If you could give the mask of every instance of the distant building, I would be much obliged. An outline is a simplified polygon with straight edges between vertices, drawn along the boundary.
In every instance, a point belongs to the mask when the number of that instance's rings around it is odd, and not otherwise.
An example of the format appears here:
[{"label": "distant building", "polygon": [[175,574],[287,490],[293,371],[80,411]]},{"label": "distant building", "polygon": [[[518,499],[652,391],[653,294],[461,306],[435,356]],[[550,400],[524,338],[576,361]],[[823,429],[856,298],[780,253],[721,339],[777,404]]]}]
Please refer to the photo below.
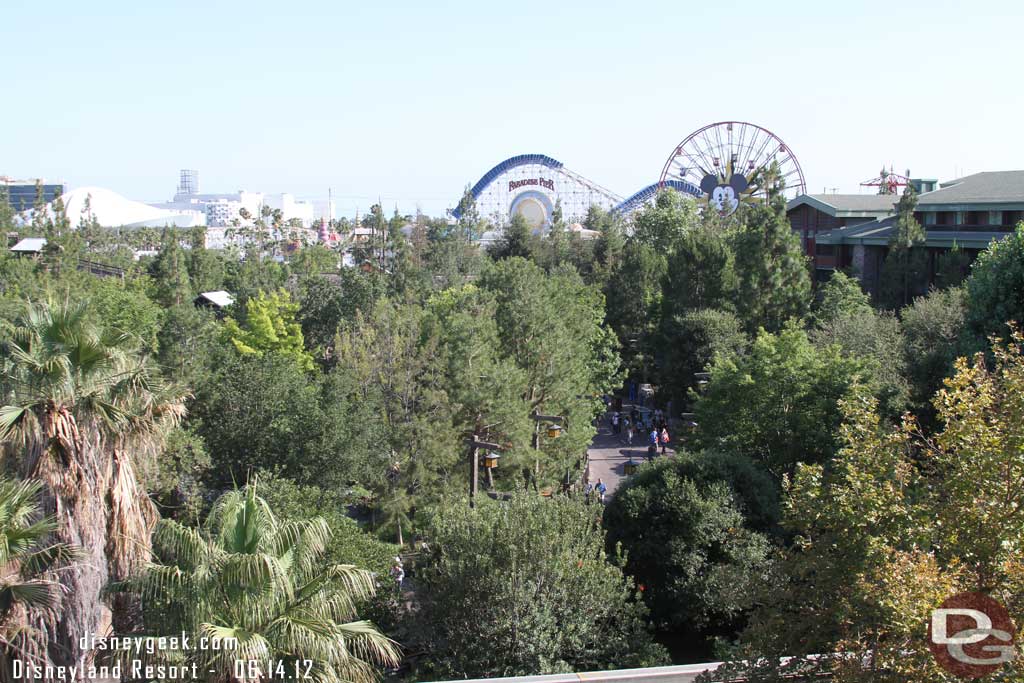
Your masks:
[{"label": "distant building", "polygon": [[240,223],[249,223],[241,217],[241,210],[245,208],[241,201],[223,199],[219,199],[205,204],[206,221],[208,226],[217,227],[226,227],[234,225],[236,220]]},{"label": "distant building", "polygon": [[234,304],[234,298],[229,292],[221,290],[207,292],[201,293],[195,298],[194,303],[197,307],[205,307],[214,309],[219,311],[227,308]]},{"label": "distant building", "polygon": [[[889,250],[889,243],[895,232],[895,205],[899,198],[895,195],[802,195],[789,202],[787,212],[794,230],[800,232],[819,272],[845,268],[856,273],[867,291],[878,292],[882,265]],[[993,241],[1006,237],[1024,217],[1024,170],[1014,171],[983,172],[941,183],[937,189],[920,194],[914,217],[925,230],[930,272],[934,275],[937,256],[957,246],[972,260]],[[857,200],[841,200],[834,197],[857,197]]]},{"label": "distant building", "polygon": [[266,195],[265,200],[265,205],[282,212],[282,218],[286,223],[296,219],[300,221],[303,227],[311,227],[315,220],[315,208],[312,202],[297,200],[293,195],[286,193],[274,195]]},{"label": "distant building", "polygon": [[41,189],[44,203],[48,204],[60,195],[65,194],[66,188],[63,183],[48,183],[42,179],[17,179],[6,176],[0,176],[0,186],[6,190],[9,202],[15,212],[21,212],[32,209],[36,200],[37,188]]},{"label": "distant building", "polygon": [[818,233],[830,233],[834,230],[870,222],[892,214],[899,196],[890,194],[807,194],[798,196],[788,202],[787,213],[791,226],[800,236],[805,252],[812,260],[816,269],[831,271],[836,266],[835,247],[830,244],[818,244]]},{"label": "distant building", "polygon": [[[182,169],[177,190],[171,201],[151,203],[152,207],[172,211],[196,211],[206,214],[206,224],[212,227],[231,227],[237,222],[243,225],[249,225],[260,216],[264,206],[281,211],[284,222],[298,219],[305,228],[313,227],[317,219],[323,217],[333,220],[335,207],[333,200],[318,202],[300,200],[287,193],[269,195],[259,192],[240,191],[227,193],[200,193],[199,174],[198,170]],[[250,215],[251,219],[242,218],[243,209]]]},{"label": "distant building", "polygon": [[[77,226],[80,220],[95,221],[103,227],[122,227],[131,228],[175,226],[181,228],[186,228],[205,225],[205,214],[194,210],[174,210],[160,209],[148,204],[130,200],[106,188],[94,187],[79,187],[61,195],[65,213],[72,226]],[[32,212],[28,211],[19,215],[19,222],[30,222]],[[55,212],[52,203],[45,209],[50,216]]]},{"label": "distant building", "polygon": [[37,256],[41,253],[47,242],[46,238],[23,238],[8,250],[18,256]]}]

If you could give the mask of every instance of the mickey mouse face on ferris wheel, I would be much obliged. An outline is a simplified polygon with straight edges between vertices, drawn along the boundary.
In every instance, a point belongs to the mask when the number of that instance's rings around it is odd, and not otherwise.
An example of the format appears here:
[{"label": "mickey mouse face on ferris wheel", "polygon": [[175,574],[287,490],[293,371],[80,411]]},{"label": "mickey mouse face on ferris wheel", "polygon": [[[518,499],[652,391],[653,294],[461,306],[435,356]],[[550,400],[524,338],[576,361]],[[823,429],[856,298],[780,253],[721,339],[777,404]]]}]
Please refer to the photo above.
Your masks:
[{"label": "mickey mouse face on ferris wheel", "polygon": [[738,208],[741,194],[748,189],[749,183],[743,175],[738,173],[732,173],[726,183],[718,174],[706,174],[701,182],[700,187],[707,197],[708,201],[718,212],[722,216],[729,216]]}]

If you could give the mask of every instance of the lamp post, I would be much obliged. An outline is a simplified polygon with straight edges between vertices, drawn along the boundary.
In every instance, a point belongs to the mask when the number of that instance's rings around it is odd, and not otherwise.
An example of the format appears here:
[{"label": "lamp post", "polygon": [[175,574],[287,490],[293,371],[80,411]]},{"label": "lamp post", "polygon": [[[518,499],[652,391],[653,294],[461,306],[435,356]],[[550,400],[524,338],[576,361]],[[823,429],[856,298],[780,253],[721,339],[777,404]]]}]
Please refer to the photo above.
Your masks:
[{"label": "lamp post", "polygon": [[470,471],[469,500],[469,504],[470,508],[475,508],[475,499],[479,486],[479,463],[478,452],[481,448],[493,452],[500,452],[504,450],[504,447],[498,444],[479,440],[475,434],[467,440],[469,449]]},{"label": "lamp post", "polygon": [[[541,415],[538,410],[533,410],[529,416],[535,423],[532,445],[534,450],[539,452],[540,448],[540,439],[541,423],[546,422],[551,423],[557,427],[557,432],[551,437],[552,429],[549,428],[549,437],[556,438],[560,434],[561,430],[567,427],[567,417],[558,415]],[[539,492],[537,481],[539,477],[539,468],[540,459],[538,454],[535,459],[535,469],[532,478],[535,492]],[[529,482],[527,482],[527,489],[529,486]]]}]

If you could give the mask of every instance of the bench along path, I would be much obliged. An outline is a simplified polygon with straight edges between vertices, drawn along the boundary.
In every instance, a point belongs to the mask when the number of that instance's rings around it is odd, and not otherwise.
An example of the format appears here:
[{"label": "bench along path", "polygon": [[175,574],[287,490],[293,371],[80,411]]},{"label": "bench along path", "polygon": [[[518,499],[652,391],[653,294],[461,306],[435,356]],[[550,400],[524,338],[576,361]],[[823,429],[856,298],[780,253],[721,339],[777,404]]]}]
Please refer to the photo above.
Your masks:
[{"label": "bench along path", "polygon": [[[617,435],[612,433],[610,422],[610,412],[602,417],[592,444],[588,450],[589,460],[589,483],[596,485],[598,478],[602,479],[607,488],[606,497],[613,495],[625,478],[624,466],[632,456],[634,462],[640,464],[645,462],[648,438],[647,433],[634,435],[632,445],[627,445],[625,431]],[[674,454],[671,442],[666,454]],[[626,405],[623,410],[628,413],[632,406]],[[644,414],[649,418],[648,411],[641,409]]]}]

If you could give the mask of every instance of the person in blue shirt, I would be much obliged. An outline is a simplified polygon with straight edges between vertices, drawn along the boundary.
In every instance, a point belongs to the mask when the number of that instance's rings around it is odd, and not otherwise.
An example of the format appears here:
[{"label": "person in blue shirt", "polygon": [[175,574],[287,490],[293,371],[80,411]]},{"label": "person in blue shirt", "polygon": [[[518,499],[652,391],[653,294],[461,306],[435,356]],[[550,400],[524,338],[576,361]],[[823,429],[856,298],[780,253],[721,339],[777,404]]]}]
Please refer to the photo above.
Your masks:
[{"label": "person in blue shirt", "polygon": [[648,436],[647,460],[650,461],[657,455],[659,436],[657,429],[652,429]]}]

